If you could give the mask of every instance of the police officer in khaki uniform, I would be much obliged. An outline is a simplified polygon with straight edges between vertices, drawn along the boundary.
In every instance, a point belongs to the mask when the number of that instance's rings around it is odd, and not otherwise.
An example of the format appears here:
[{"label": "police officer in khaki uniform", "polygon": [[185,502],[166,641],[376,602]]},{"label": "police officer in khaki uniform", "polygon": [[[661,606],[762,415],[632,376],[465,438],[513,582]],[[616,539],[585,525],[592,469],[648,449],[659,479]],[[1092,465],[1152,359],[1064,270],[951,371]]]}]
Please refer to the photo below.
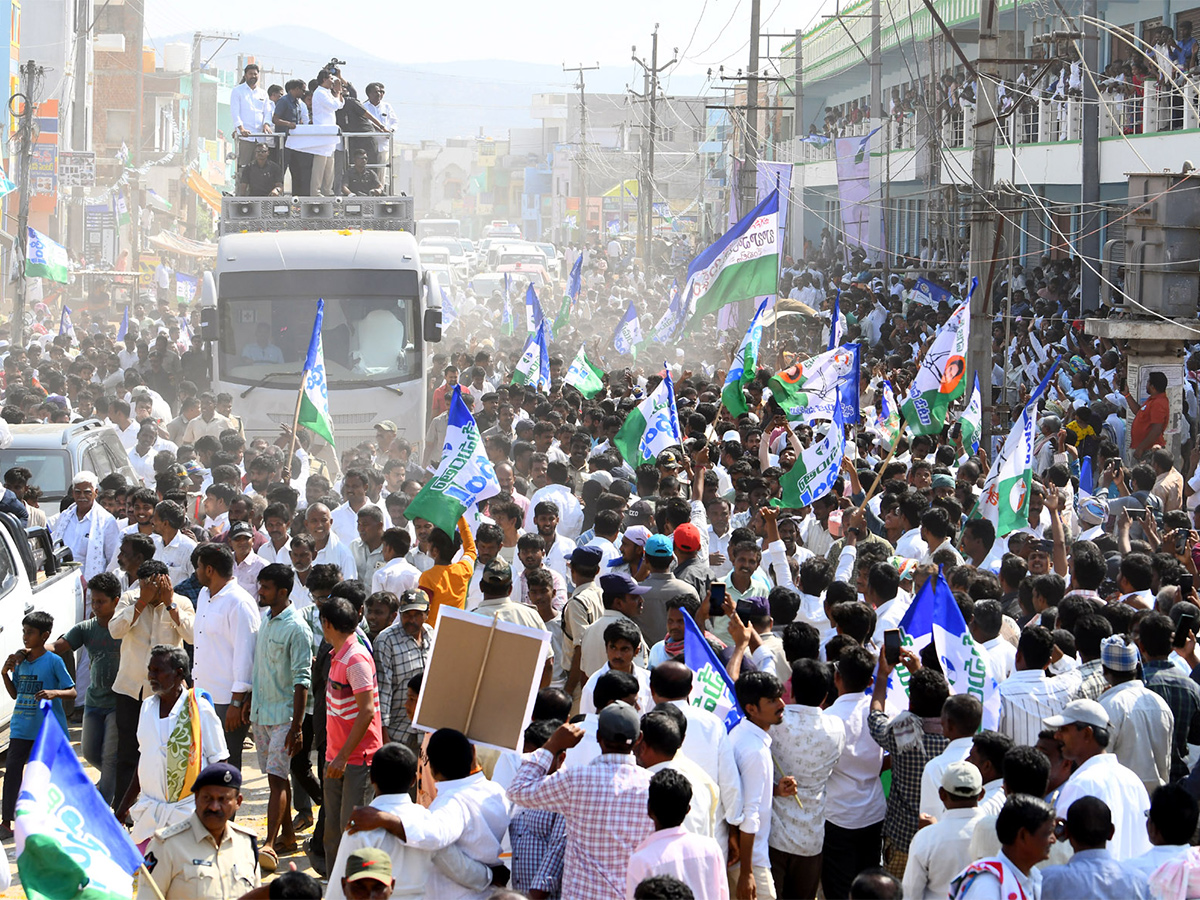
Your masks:
[{"label": "police officer in khaki uniform", "polygon": [[260,884],[256,835],[254,830],[237,825],[232,820],[243,800],[241,792],[242,776],[237,768],[227,763],[217,763],[204,768],[191,787],[196,800],[196,812],[185,821],[157,831],[150,842],[146,858],[147,869],[167,900],[235,900]]}]

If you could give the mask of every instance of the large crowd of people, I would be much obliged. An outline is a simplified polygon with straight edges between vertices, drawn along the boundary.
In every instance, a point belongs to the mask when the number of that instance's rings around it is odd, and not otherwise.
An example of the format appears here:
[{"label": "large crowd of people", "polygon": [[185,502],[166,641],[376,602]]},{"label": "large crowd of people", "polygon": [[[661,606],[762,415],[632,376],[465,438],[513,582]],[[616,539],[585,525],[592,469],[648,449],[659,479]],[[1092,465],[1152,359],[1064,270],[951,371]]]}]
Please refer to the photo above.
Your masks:
[{"label": "large crowd of people", "polygon": [[[783,264],[776,321],[767,329],[740,415],[721,404],[725,375],[751,314],[713,316],[689,331],[670,322],[671,271],[647,274],[601,240],[570,248],[564,270],[582,253],[583,289],[565,316],[544,296],[547,318],[557,318],[546,390],[511,380],[526,340],[521,298],[455,293],[455,317],[431,357],[428,434],[406,436],[382,409],[373,440],[331,450],[307,432],[272,441],[206,385],[201,357],[175,340],[187,310],[137,308],[122,342],[103,315],[6,351],[1,416],[9,424],[102,418],[115,428],[139,481],[79,471],[59,509],[47,509],[31,472],[18,466],[3,473],[17,510],[70,548],[88,584],[88,619],[64,631],[38,612],[24,619],[25,649],[4,662],[4,684],[15,697],[37,685],[66,725],[64,702],[82,711],[81,751],[167,898],[273,895],[583,898],[666,897],[1181,897],[1196,874],[1200,743],[1196,509],[1200,504],[1194,355],[1187,358],[1183,418],[1172,417],[1164,374],[1126,383],[1127,348],[1082,330],[1077,261],[1046,257],[996,279],[993,371],[979,375],[995,403],[990,442],[964,447],[957,406],[942,434],[887,438],[873,424],[885,382],[902,398],[927,347],[967,288],[965,269],[918,255],[889,275],[827,235]],[[551,657],[518,753],[476,746],[457,730],[421,731],[412,725],[439,610],[452,607],[549,632]],[[767,387],[771,374],[827,346],[831,327],[861,349],[860,407],[833,490],[802,508],[780,507],[781,479],[829,425],[790,422]],[[999,690],[998,716],[969,694],[953,693],[935,650],[889,656],[884,641],[939,568]],[[481,524],[448,533],[406,510],[438,464],[454,393],[472,410],[501,490],[481,508]],[[1032,388],[1061,359],[1040,407],[1027,521],[1009,535],[970,515],[1011,420]],[[673,378],[682,442],[646,463],[622,459],[613,441],[629,412],[668,372]],[[696,661],[685,654],[690,618],[727,670],[744,718],[731,729],[692,698]],[[15,715],[5,773],[3,825],[9,829],[36,722]],[[236,820],[251,745],[265,779],[266,828],[257,834]],[[580,345],[605,374],[603,389],[588,399],[563,379]],[[623,355],[611,338],[633,304],[645,339]],[[899,664],[907,674],[907,710],[888,701],[886,684]],[[950,300],[933,301],[916,277],[932,277]],[[1085,460],[1095,476],[1089,493],[1078,483]]]}]

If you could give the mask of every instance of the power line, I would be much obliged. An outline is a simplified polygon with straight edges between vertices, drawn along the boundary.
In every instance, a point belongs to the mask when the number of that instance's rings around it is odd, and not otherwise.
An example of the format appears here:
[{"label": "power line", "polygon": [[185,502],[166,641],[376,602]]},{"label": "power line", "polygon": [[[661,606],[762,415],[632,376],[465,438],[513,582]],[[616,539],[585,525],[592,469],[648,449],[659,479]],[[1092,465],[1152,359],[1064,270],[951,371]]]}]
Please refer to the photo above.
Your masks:
[{"label": "power line", "polygon": [[587,112],[584,72],[599,70],[599,62],[594,66],[586,67],[582,64],[571,69],[563,65],[563,72],[575,72],[578,76],[577,88],[580,94],[580,150],[577,160],[580,169],[579,188],[579,205],[577,223],[579,240],[581,244],[586,241],[587,229],[588,184],[587,179],[587,140],[586,136]]}]

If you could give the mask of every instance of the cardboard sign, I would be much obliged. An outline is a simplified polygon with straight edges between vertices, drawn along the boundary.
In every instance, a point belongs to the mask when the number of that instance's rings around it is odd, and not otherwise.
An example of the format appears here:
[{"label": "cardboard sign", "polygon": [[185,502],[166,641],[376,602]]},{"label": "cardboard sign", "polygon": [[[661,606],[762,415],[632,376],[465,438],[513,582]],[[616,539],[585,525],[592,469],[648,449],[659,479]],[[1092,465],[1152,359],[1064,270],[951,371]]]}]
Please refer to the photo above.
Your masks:
[{"label": "cardboard sign", "polygon": [[550,632],[509,623],[442,605],[439,612],[414,720],[415,727],[426,732],[448,727],[464,733],[472,742],[498,749],[520,751],[523,745],[523,732],[533,708],[549,648]]}]

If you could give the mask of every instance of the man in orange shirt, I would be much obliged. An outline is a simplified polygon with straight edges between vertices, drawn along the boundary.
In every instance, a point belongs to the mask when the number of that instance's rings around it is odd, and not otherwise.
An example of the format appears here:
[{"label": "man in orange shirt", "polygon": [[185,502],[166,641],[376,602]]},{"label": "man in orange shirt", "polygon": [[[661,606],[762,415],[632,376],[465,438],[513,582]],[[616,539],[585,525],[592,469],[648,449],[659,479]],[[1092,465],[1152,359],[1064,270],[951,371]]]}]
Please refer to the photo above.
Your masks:
[{"label": "man in orange shirt", "polygon": [[[447,365],[443,371],[444,383],[433,391],[431,413],[431,417],[435,417],[447,411],[449,408],[454,386],[459,384],[459,369],[453,365]],[[471,394],[470,385],[462,385],[463,394]]]},{"label": "man in orange shirt", "polygon": [[458,549],[456,539],[439,528],[432,528],[429,539],[429,551],[434,560],[434,565],[420,576],[418,584],[430,598],[429,612],[427,622],[432,627],[436,622],[436,617],[441,606],[446,605],[464,609],[477,555],[476,546],[465,517],[458,520],[458,531],[461,536],[463,555],[457,562],[452,561]]},{"label": "man in orange shirt", "polygon": [[1169,401],[1166,395],[1167,381],[1166,374],[1157,370],[1149,375],[1147,385],[1148,397],[1144,404],[1139,404],[1127,389],[1124,396],[1131,410],[1135,412],[1130,434],[1130,445],[1131,455],[1136,459],[1141,459],[1155,446],[1160,444],[1169,420]]}]

